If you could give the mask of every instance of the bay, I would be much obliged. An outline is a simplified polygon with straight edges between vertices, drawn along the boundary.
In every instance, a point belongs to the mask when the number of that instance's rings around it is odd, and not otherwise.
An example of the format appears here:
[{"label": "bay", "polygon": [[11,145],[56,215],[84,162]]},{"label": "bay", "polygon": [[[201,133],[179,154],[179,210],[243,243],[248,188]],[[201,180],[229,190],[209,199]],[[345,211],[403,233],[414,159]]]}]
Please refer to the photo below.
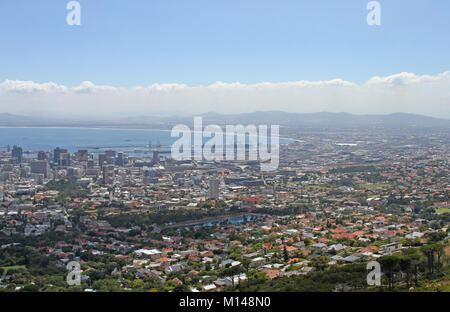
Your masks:
[{"label": "bay", "polygon": [[[73,153],[81,149],[86,149],[90,151],[97,150],[120,149],[130,150],[136,148],[146,148],[151,143],[154,148],[158,144],[166,147],[172,145],[178,138],[171,138],[171,131],[164,130],[144,129],[116,129],[94,128],[62,128],[40,127],[0,127],[0,148],[4,151],[9,144],[11,148],[15,145],[20,146],[25,151],[51,151],[57,147],[63,148]],[[291,140],[285,139],[280,138],[280,143],[285,143]],[[209,140],[204,137],[203,141],[204,143]]]}]

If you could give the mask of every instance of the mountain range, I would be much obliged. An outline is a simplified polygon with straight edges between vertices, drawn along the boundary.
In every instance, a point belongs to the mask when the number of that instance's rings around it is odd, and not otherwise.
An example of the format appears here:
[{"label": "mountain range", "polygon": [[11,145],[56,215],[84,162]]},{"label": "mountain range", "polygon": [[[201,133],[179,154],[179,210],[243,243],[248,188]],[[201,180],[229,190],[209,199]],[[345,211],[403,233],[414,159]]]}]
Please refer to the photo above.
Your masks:
[{"label": "mountain range", "polygon": [[[405,113],[397,113],[385,115],[358,115],[347,113],[321,112],[315,113],[291,113],[279,111],[258,111],[253,113],[235,114],[228,114],[208,113],[200,115],[203,119],[203,125],[216,124],[222,126],[227,124],[232,125],[241,124],[245,125],[252,124],[259,125],[263,124],[270,125],[279,125],[284,128],[301,129],[319,129],[324,130],[345,129],[431,129],[450,130],[450,120]],[[170,129],[177,124],[185,124],[192,127],[194,116],[176,116],[170,117],[164,116],[144,115],[104,119],[96,118],[87,119],[80,117],[76,119],[60,117],[49,118],[18,115],[7,113],[0,113],[0,126],[5,127],[104,127],[131,128]]]}]

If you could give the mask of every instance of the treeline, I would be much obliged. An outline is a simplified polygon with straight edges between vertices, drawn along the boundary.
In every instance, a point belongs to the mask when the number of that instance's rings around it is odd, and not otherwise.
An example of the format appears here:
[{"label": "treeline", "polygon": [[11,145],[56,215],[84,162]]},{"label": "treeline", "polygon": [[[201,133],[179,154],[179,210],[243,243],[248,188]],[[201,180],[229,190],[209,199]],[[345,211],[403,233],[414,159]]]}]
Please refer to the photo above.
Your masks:
[{"label": "treeline", "polygon": [[403,250],[401,254],[390,255],[381,257],[377,260],[381,266],[381,287],[369,286],[367,282],[368,271],[366,267],[367,263],[357,263],[331,266],[327,267],[326,262],[324,266],[312,265],[317,269],[305,275],[293,275],[289,277],[283,277],[271,280],[250,281],[236,287],[227,289],[231,291],[254,292],[320,292],[343,291],[395,291],[407,290],[411,287],[420,287],[424,282],[444,276],[448,276],[449,271],[448,260],[445,255],[445,249],[448,245],[443,242],[439,242],[423,246],[420,248],[411,248]]},{"label": "treeline", "polygon": [[443,276],[448,273],[448,265],[445,265],[444,261],[446,245],[442,242],[425,245],[419,248],[412,248],[404,250],[401,254],[396,254],[382,257],[378,260],[381,263],[383,275],[383,285],[390,289],[406,287],[419,286],[420,279],[426,280]]},{"label": "treeline", "polygon": [[284,277],[272,280],[266,280],[265,282],[257,281],[257,282],[250,280],[248,284],[244,283],[236,288],[235,291],[250,292],[329,292],[345,288],[345,290],[359,290],[367,288],[366,277],[367,273],[365,264],[351,264],[343,266],[335,266],[331,267],[327,270],[313,271],[306,275],[295,275],[288,277]]},{"label": "treeline", "polygon": [[29,246],[11,246],[11,247],[0,249],[0,275],[10,275],[12,280],[8,284],[12,283],[16,280],[25,283],[34,277],[44,276],[61,275],[66,271],[56,266],[55,265],[55,261],[52,257],[42,253],[36,248]]}]

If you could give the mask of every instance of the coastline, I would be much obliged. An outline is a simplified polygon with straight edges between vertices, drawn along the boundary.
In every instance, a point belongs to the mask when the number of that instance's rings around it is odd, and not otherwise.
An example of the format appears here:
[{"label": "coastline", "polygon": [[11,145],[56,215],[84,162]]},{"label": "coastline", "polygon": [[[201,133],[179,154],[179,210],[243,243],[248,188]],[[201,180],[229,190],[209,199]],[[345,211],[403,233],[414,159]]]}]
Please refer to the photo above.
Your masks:
[{"label": "coastline", "polygon": [[[0,126],[0,129],[66,129],[89,130],[110,130],[115,131],[119,130],[128,131],[152,131],[167,132],[171,132],[171,129],[151,128],[132,128],[128,127],[124,128],[107,126],[109,127],[104,127],[96,126],[98,127],[86,126]],[[281,137],[280,135],[279,139],[287,140],[294,142],[303,142],[303,140],[286,137]],[[192,133],[197,133],[197,131],[191,130]],[[267,136],[263,136],[261,137],[267,138]],[[280,144],[286,144],[285,142]],[[223,134],[226,135],[226,133]]]}]

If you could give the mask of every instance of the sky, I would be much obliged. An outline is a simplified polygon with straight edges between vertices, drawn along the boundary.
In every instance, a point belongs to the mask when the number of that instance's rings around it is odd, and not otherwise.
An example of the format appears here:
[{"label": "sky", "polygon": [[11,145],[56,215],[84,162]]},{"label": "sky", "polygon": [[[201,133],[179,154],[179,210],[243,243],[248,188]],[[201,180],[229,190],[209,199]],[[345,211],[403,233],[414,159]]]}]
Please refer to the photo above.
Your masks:
[{"label": "sky", "polygon": [[81,7],[81,26],[67,25],[67,0],[0,0],[0,112],[23,114],[109,114],[127,112],[197,113],[214,111],[221,113],[248,112],[258,110],[282,110],[295,112],[342,111],[361,114],[405,112],[450,118],[450,0],[379,0],[381,7],[381,26],[369,26],[366,21],[368,0],[189,0],[79,0]]}]

